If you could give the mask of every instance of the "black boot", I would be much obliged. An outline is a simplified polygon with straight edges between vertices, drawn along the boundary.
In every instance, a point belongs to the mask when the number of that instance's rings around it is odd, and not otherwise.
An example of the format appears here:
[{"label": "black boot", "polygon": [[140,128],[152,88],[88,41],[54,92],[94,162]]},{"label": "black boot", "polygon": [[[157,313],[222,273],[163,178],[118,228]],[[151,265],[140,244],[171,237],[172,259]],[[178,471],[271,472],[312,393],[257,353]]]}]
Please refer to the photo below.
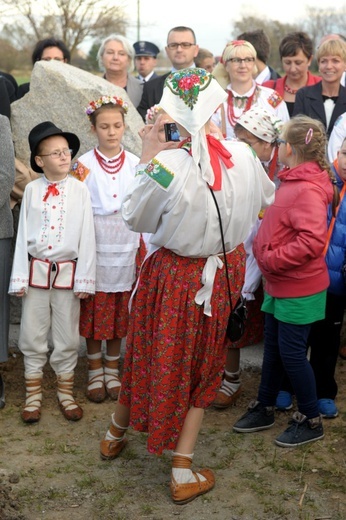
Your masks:
[{"label": "black boot", "polygon": [[0,409],[4,408],[5,404],[5,397],[4,388],[4,384],[1,373],[0,376]]}]

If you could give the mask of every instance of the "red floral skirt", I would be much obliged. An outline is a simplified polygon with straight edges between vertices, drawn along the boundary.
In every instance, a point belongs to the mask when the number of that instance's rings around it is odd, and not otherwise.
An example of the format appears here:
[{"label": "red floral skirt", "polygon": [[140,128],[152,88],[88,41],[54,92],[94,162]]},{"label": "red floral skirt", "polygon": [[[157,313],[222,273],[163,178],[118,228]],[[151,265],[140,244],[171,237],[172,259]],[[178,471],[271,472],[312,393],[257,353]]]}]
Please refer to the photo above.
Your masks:
[{"label": "red floral skirt", "polygon": [[86,338],[92,338],[96,340],[111,340],[117,338],[123,338],[127,335],[129,316],[128,304],[131,295],[131,291],[125,291],[127,292],[111,293],[98,292],[86,299],[81,299],[80,330],[80,335]]},{"label": "red floral skirt", "polygon": [[[225,333],[230,309],[227,285],[224,268],[217,270],[211,302],[212,318],[203,313],[204,307],[196,304],[194,299],[201,286],[201,278],[206,259],[181,257],[168,250],[161,248],[148,258],[143,266],[137,290],[133,300],[125,355],[120,402],[131,409],[130,425],[139,431],[148,432],[148,452],[161,454],[164,449],[175,449],[189,407],[207,408],[214,400],[221,381],[226,356]],[[227,255],[234,305],[238,299],[244,279],[245,257],[243,246]]]}]

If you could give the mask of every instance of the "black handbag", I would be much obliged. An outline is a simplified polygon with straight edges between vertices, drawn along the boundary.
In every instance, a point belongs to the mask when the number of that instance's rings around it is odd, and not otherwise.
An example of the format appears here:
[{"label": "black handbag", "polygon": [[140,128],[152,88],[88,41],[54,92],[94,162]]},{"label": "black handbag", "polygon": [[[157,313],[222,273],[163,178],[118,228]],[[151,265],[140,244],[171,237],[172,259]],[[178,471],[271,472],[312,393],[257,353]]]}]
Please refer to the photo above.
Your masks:
[{"label": "black handbag", "polygon": [[239,340],[243,335],[245,331],[245,324],[247,315],[246,301],[241,294],[234,309],[232,305],[232,301],[229,277],[226,254],[224,238],[221,217],[219,207],[212,189],[209,187],[211,193],[215,203],[218,215],[221,235],[224,259],[226,276],[229,296],[230,306],[231,311],[230,314],[226,331],[226,335],[231,342],[235,342]]}]

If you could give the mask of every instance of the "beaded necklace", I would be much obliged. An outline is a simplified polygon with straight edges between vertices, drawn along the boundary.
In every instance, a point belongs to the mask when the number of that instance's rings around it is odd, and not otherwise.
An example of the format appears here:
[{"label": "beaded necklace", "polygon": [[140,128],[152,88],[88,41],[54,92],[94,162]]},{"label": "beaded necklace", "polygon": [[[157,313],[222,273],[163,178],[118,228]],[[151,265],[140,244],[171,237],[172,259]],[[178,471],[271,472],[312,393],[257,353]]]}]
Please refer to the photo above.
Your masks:
[{"label": "beaded necklace", "polygon": [[285,82],[284,87],[285,92],[289,93],[290,94],[295,95],[299,89],[294,89],[290,88]]},{"label": "beaded necklace", "polygon": [[110,174],[114,174],[118,173],[121,169],[124,163],[125,157],[125,153],[123,149],[121,153],[117,158],[107,161],[99,154],[97,148],[94,149],[95,156],[100,166],[106,173]]},{"label": "beaded necklace", "polygon": [[234,111],[234,101],[241,99],[242,101],[246,100],[246,103],[242,113],[246,112],[251,108],[253,101],[256,101],[259,93],[258,87],[256,86],[253,93],[250,97],[234,97],[231,91],[228,91],[228,98],[227,102],[228,106],[228,119],[232,127],[234,127],[238,120],[240,116],[235,116]]}]

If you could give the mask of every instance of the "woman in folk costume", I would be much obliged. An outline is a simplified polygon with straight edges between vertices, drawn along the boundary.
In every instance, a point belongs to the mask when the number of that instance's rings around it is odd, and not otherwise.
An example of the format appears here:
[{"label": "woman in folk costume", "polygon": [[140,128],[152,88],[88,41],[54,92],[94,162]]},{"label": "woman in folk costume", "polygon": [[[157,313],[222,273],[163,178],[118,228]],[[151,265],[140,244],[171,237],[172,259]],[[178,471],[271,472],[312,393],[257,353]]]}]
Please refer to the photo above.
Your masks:
[{"label": "woman in folk costume", "polygon": [[[89,190],[93,209],[97,251],[96,288],[95,295],[84,301],[81,307],[80,334],[86,338],[88,363],[88,383],[87,396],[90,401],[101,402],[108,396],[112,399],[117,399],[121,385],[118,366],[120,355],[121,341],[127,334],[129,312],[128,305],[136,274],[136,259],[140,241],[140,235],[129,230],[124,223],[120,211],[124,196],[135,175],[135,167],[138,163],[138,157],[125,150],[121,142],[125,131],[125,116],[129,105],[119,97],[103,96],[99,99],[90,103],[86,110],[99,145],[81,156],[72,169],[74,175],[85,183]],[[103,361],[102,350],[102,341],[106,341],[106,351]]]},{"label": "woman in folk costume", "polygon": [[163,116],[141,130],[143,149],[135,180],[125,197],[122,210],[123,217],[132,230],[152,233],[147,257],[143,264],[132,305],[125,357],[122,388],[110,427],[101,443],[101,455],[105,460],[117,457],[126,444],[126,431],[129,425],[139,431],[148,432],[148,451],[157,454],[173,449],[171,492],[174,503],[183,504],[210,490],[214,485],[215,479],[212,470],[191,471],[192,457],[205,410],[213,401],[220,383],[225,361],[225,333],[230,309],[218,216],[211,189],[220,209],[229,272],[232,283],[232,305],[236,303],[243,283],[245,254],[242,244],[261,209],[273,201],[274,185],[249,147],[239,142],[221,142],[209,135],[209,119],[227,95],[213,77],[203,69],[191,68],[171,73],[167,78],[160,106],[177,124],[182,140],[178,143],[165,143],[159,136],[165,120]]},{"label": "woman in folk costume", "polygon": [[228,43],[223,52],[221,61],[216,66],[213,72],[214,76],[227,93],[227,97],[219,109],[214,115],[212,120],[218,127],[222,129],[223,135],[228,139],[234,138],[234,128],[240,116],[253,107],[260,107],[265,109],[274,114],[284,122],[289,121],[289,113],[285,102],[279,94],[273,89],[256,84],[253,77],[256,72],[256,51],[251,43],[243,40],[236,40]]}]

